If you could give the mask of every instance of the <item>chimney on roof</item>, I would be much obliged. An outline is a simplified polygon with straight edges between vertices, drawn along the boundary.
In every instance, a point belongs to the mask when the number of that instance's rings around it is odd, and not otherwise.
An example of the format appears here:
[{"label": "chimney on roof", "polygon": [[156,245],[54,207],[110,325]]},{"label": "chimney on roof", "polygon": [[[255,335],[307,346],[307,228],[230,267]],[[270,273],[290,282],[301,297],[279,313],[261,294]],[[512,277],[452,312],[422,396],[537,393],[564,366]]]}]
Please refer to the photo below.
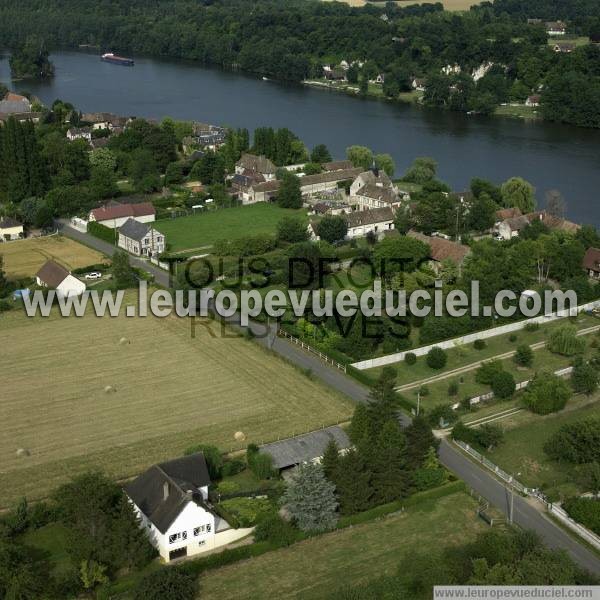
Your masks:
[{"label": "chimney on roof", "polygon": [[375,159],[373,159],[371,170],[377,178],[379,175],[379,170],[376,164]]},{"label": "chimney on roof", "polygon": [[163,500],[167,500],[169,496],[169,482],[167,481],[166,480],[163,484]]}]

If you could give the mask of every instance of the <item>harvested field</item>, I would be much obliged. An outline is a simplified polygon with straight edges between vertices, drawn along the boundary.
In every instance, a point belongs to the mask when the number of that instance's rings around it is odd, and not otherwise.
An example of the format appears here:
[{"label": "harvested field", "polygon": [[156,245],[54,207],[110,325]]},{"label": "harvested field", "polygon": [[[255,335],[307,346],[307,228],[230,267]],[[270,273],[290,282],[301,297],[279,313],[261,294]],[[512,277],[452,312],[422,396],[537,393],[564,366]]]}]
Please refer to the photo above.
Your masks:
[{"label": "harvested field", "polygon": [[[74,474],[97,467],[118,478],[131,477],[153,463],[180,455],[186,447],[199,443],[215,444],[225,451],[242,448],[249,443],[271,440],[320,427],[350,417],[352,404],[251,342],[232,335],[223,338],[218,324],[211,324],[217,337],[211,337],[203,327],[197,327],[196,339],[191,339],[188,319],[107,317],[29,319],[17,312],[0,315],[0,344],[10,351],[3,353],[3,373],[0,444],[0,506],[5,506],[20,496],[41,497]],[[244,432],[246,440],[235,440],[235,432]],[[17,449],[27,450],[28,454],[17,456]]]},{"label": "harvested field", "polygon": [[58,235],[44,237],[34,238],[0,244],[0,253],[4,258],[4,268],[9,278],[20,278],[33,277],[39,269],[48,259],[52,259],[70,270],[104,262],[104,256],[100,253],[68,238]]}]

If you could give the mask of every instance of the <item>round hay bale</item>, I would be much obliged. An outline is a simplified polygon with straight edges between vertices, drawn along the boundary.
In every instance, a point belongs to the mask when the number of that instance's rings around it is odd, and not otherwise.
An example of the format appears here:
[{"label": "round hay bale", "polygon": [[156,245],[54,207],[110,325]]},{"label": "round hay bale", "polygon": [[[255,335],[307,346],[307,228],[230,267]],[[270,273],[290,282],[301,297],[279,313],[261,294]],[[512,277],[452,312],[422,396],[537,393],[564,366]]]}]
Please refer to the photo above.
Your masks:
[{"label": "round hay bale", "polygon": [[127,338],[123,337],[119,340],[119,345],[125,345],[130,343],[130,342]]},{"label": "round hay bale", "polygon": [[29,450],[23,448],[19,448],[16,452],[16,456],[19,458],[24,458],[30,456],[30,454]]},{"label": "round hay bale", "polygon": [[241,431],[237,431],[234,435],[234,439],[239,442],[243,441],[246,439],[246,435],[242,432]]},{"label": "round hay bale", "polygon": [[104,392],[107,393],[112,393],[116,392],[116,390],[113,386],[109,385],[108,385],[104,387]]}]

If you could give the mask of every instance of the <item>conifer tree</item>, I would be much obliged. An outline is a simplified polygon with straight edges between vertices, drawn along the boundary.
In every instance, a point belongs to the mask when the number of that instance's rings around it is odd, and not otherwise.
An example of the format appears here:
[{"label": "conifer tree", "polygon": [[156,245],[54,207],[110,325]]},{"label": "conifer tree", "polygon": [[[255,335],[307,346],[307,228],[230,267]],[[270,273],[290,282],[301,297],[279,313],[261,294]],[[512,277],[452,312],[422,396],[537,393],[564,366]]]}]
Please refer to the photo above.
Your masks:
[{"label": "conifer tree", "polygon": [[321,465],[310,463],[304,463],[299,466],[296,473],[287,488],[282,498],[282,502],[294,519],[301,530],[306,531],[325,531],[333,528],[337,521],[336,509],[338,504],[335,498],[334,485],[326,479]]},{"label": "conifer tree", "polygon": [[431,428],[423,416],[416,416],[413,420],[411,424],[406,430],[407,452],[408,464],[411,469],[417,469],[423,464],[431,446],[437,449],[438,443],[433,434]]},{"label": "conifer tree", "polygon": [[371,486],[371,474],[367,467],[363,458],[359,452],[355,450],[351,450],[342,457],[340,457],[335,484],[342,514],[353,514],[357,512],[364,511],[372,506],[373,490]]},{"label": "conifer tree", "polygon": [[389,420],[384,425],[377,439],[373,454],[371,466],[373,474],[372,482],[374,490],[374,500],[378,503],[386,503],[407,495],[410,487],[410,478],[407,467],[407,453],[406,440],[397,421]]},{"label": "conifer tree", "polygon": [[339,447],[333,438],[328,444],[324,452],[321,464],[325,475],[330,481],[335,482],[335,478],[339,465]]}]

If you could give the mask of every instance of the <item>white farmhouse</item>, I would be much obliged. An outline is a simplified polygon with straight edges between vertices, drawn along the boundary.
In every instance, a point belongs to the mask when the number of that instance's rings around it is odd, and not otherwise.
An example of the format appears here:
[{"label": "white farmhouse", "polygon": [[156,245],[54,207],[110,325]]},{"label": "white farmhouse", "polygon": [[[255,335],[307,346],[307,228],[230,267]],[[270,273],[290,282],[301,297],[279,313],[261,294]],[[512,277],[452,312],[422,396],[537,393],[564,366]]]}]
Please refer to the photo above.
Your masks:
[{"label": "white farmhouse", "polygon": [[145,256],[150,257],[158,255],[165,251],[165,238],[163,234],[150,225],[145,223],[141,223],[130,217],[119,229],[118,247],[125,249],[128,252],[140,256]]},{"label": "white farmhouse", "polygon": [[79,139],[83,139],[87,141],[87,142],[91,142],[92,138],[92,129],[89,127],[83,127],[79,128],[71,128],[67,130],[66,136],[69,141],[73,141]]},{"label": "white farmhouse", "polygon": [[20,239],[24,238],[24,230],[23,225],[14,219],[7,217],[0,219],[0,242],[9,241]]},{"label": "white farmhouse", "polygon": [[86,289],[86,285],[81,281],[70,274],[68,270],[52,260],[48,260],[40,269],[36,275],[36,282],[38,286],[55,289],[59,297],[80,296]]},{"label": "white farmhouse", "polygon": [[156,213],[154,206],[149,202],[127,204],[123,204],[113,201],[104,206],[90,211],[89,218],[90,222],[95,221],[107,227],[114,229],[121,227],[130,218],[142,223],[154,222]]},{"label": "white farmhouse", "polygon": [[366,236],[371,232],[381,238],[385,231],[390,231],[394,229],[394,210],[390,207],[374,209],[355,211],[348,214],[344,215],[348,228],[347,233],[347,238],[352,239]]},{"label": "white farmhouse", "polygon": [[211,482],[203,453],[197,453],[153,466],[134,480],[124,486],[124,490],[132,503],[140,524],[163,559],[167,562],[177,558],[196,555],[231,543],[251,533],[252,528],[242,529],[231,529],[229,524],[215,513],[208,500],[208,487]]}]

